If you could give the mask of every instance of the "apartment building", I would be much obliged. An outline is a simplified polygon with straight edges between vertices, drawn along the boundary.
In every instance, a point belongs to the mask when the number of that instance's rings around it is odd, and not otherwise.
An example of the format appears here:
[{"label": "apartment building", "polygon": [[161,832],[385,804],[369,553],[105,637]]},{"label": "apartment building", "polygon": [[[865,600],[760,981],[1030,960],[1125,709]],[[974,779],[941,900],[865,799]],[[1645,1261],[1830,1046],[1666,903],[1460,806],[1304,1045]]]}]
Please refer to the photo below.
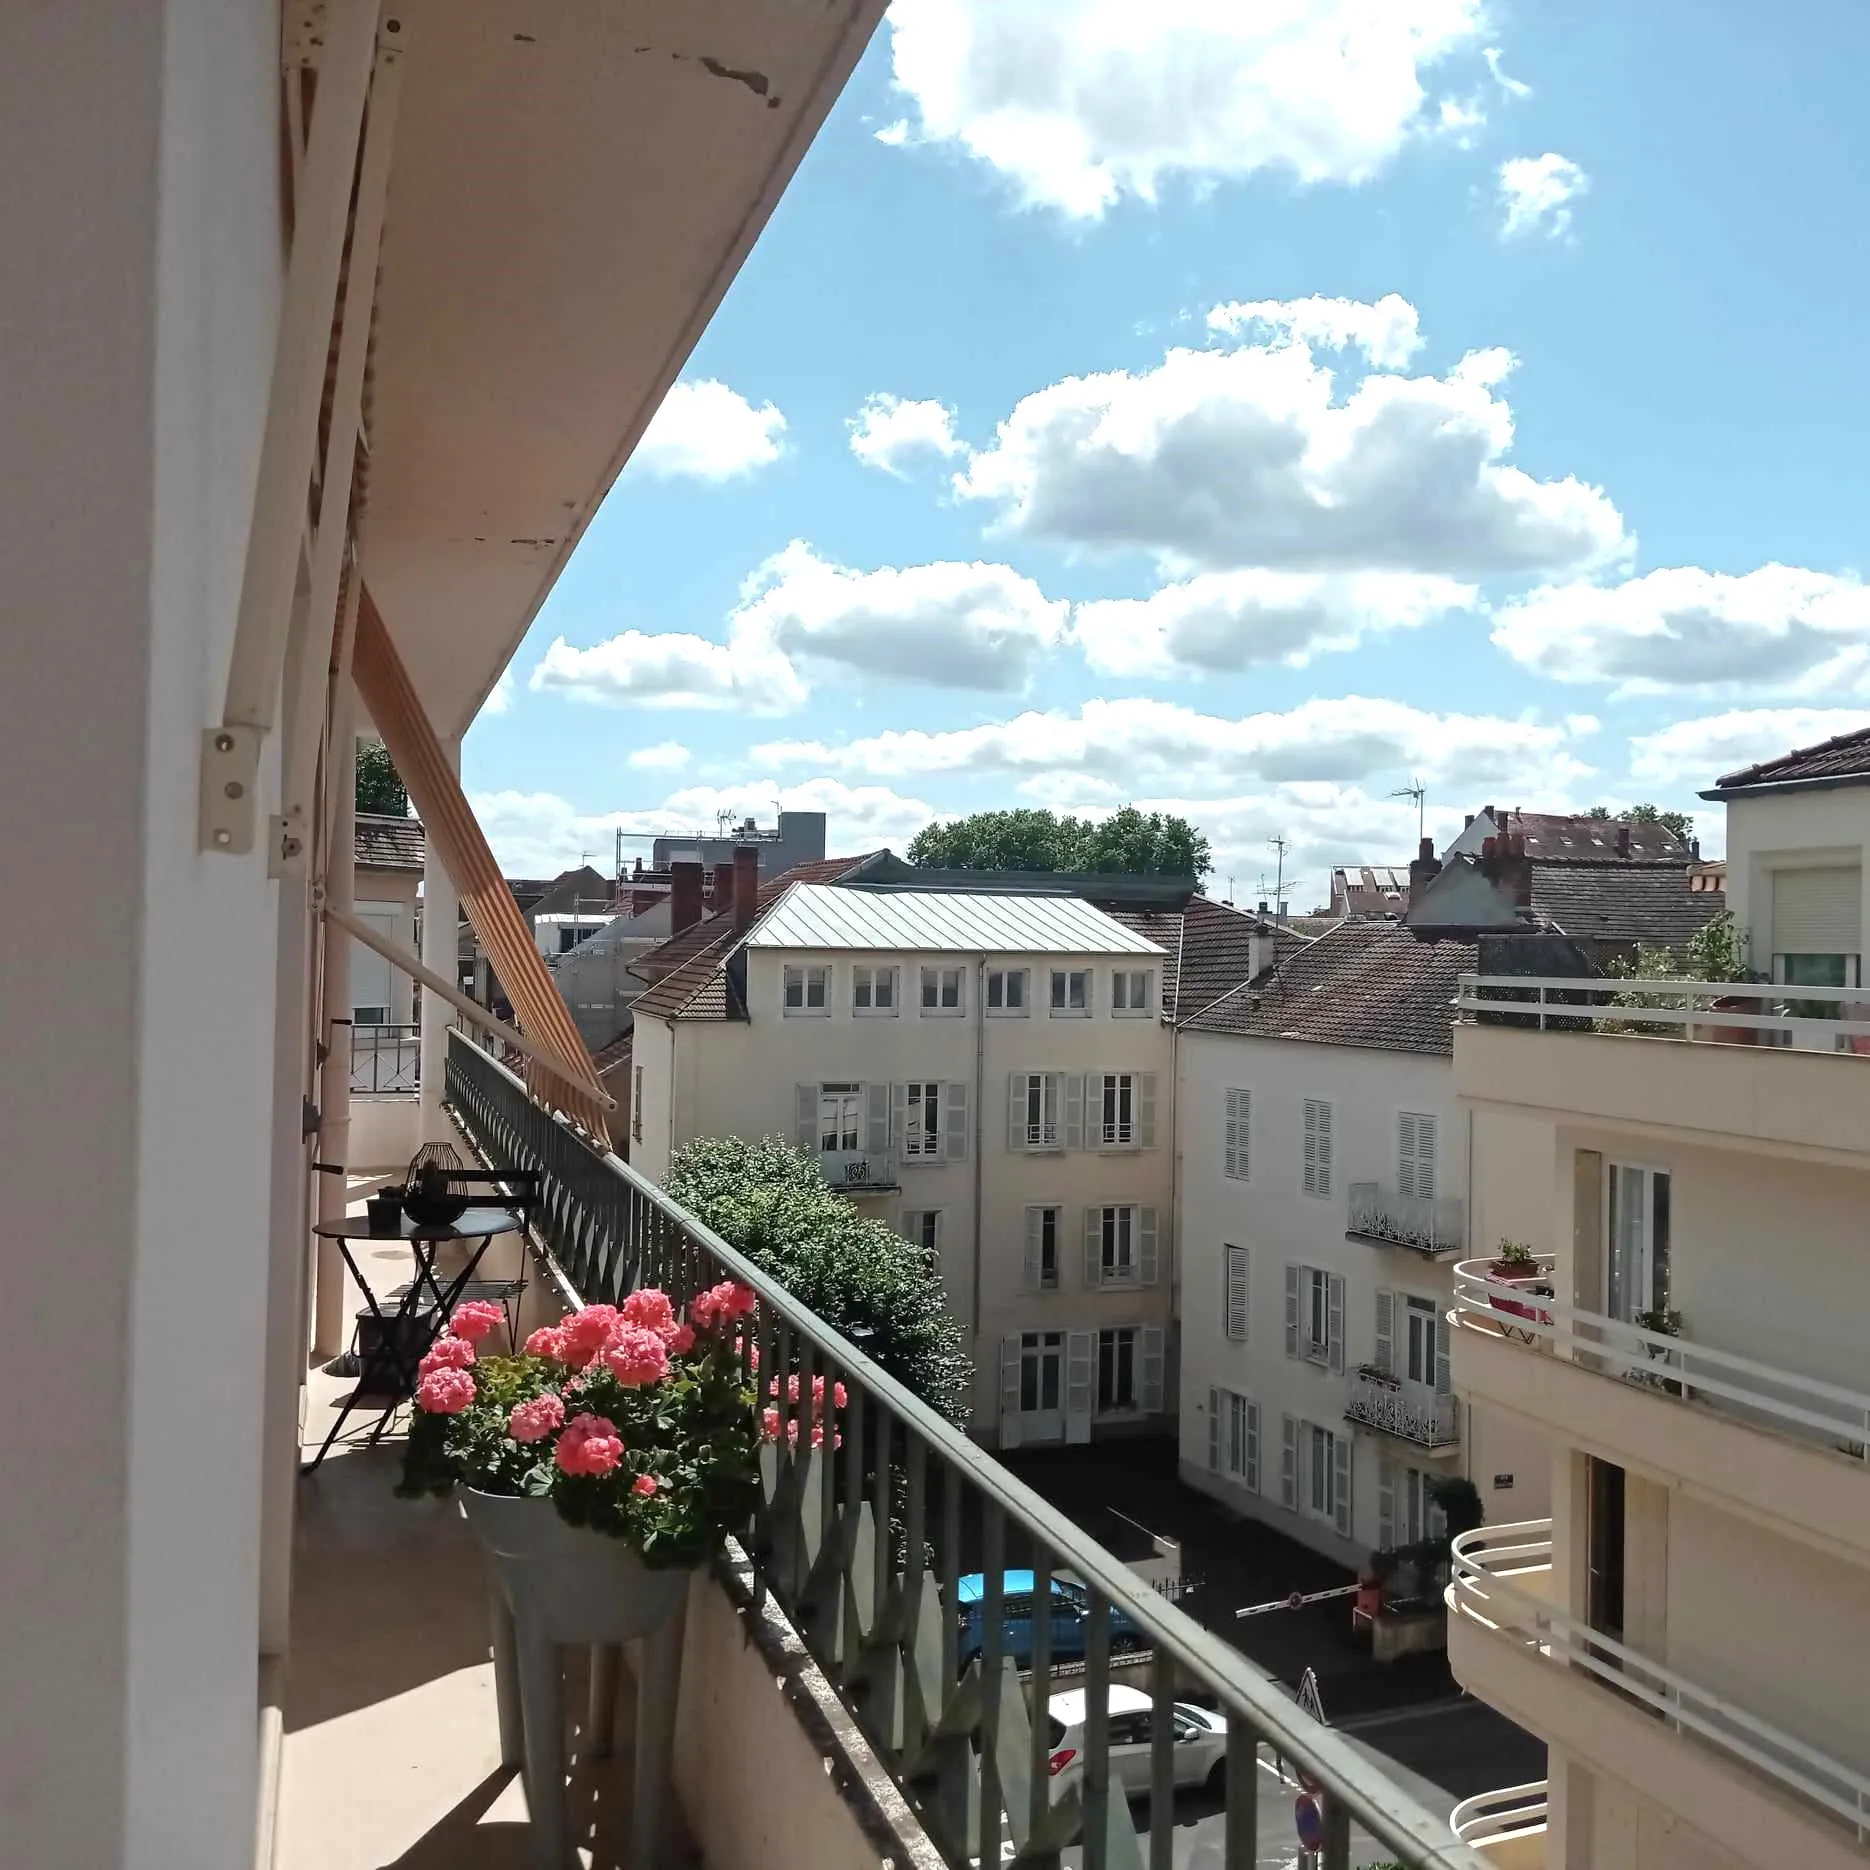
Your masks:
[{"label": "apartment building", "polygon": [[1458,1267],[1451,1352],[1456,1393],[1544,1437],[1552,1468],[1550,1517],[1493,1502],[1489,1525],[1457,1542],[1449,1657],[1462,1683],[1548,1742],[1550,1775],[1543,1791],[1464,1807],[1457,1827],[1514,1870],[1778,1870],[1870,1862],[1870,1715],[1861,1662],[1870,1641],[1870,1392],[1863,1355],[1870,1286],[1864,1219],[1870,1200],[1870,1011],[1857,1001],[1870,825],[1870,730],[1731,774],[1704,795],[1728,815],[1727,891],[1761,980],[1621,999],[1610,1017],[1577,1012],[1578,991],[1485,977],[1465,985],[1454,1051],[1455,1086],[1470,1117],[1476,1242],[1508,1234],[1539,1250],[1536,1280],[1506,1283],[1479,1257]]}]

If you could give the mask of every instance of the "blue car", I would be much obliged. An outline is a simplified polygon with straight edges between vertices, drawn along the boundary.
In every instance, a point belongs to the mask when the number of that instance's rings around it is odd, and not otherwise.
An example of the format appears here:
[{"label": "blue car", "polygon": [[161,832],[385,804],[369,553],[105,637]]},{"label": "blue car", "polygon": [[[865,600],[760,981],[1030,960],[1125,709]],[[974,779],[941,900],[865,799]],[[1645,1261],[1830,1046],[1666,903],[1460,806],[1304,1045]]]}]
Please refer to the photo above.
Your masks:
[{"label": "blue car", "polygon": [[[1002,1653],[1022,1669],[1031,1667],[1033,1655],[1034,1605],[1034,1573],[1030,1570],[1006,1570],[1002,1576]],[[1081,1584],[1055,1576],[1051,1579],[1050,1656],[1055,1661],[1078,1661],[1084,1657],[1089,1613],[1088,1595]],[[959,1653],[963,1665],[980,1655],[983,1645],[985,1574],[965,1574],[958,1582],[960,1634]],[[1115,1604],[1109,1610],[1110,1646],[1114,1653],[1147,1648],[1146,1634]]]}]

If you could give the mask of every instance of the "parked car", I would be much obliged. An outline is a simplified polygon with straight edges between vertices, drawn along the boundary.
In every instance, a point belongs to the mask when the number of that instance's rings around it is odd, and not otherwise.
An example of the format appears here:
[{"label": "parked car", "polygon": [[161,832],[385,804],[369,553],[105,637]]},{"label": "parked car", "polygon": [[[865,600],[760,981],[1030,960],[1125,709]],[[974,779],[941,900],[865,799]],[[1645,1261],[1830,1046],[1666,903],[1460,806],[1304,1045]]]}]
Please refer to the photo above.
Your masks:
[{"label": "parked car", "polygon": [[[1114,1682],[1108,1688],[1108,1751],[1110,1783],[1130,1797],[1148,1794],[1152,1779],[1154,1712],[1152,1698],[1144,1691]],[[1177,1701],[1170,1712],[1174,1724],[1173,1777],[1176,1789],[1203,1785],[1216,1792],[1224,1791],[1227,1727],[1225,1715]],[[1085,1743],[1086,1693],[1080,1689],[1052,1695],[1048,1703],[1049,1764],[1056,1798],[1082,1779]]]},{"label": "parked car", "polygon": [[[1085,1587],[1072,1580],[1054,1576],[1051,1581],[1050,1657],[1055,1661],[1077,1661],[1084,1657],[1089,1608]],[[1006,1570],[1002,1576],[1003,1653],[1022,1669],[1032,1666],[1033,1645],[1034,1574],[1029,1570]],[[980,1654],[983,1646],[983,1603],[986,1582],[984,1573],[965,1574],[958,1583],[960,1633],[959,1652],[963,1665]],[[1109,1614],[1111,1648],[1114,1654],[1147,1648],[1146,1634],[1119,1608],[1113,1605]]]}]

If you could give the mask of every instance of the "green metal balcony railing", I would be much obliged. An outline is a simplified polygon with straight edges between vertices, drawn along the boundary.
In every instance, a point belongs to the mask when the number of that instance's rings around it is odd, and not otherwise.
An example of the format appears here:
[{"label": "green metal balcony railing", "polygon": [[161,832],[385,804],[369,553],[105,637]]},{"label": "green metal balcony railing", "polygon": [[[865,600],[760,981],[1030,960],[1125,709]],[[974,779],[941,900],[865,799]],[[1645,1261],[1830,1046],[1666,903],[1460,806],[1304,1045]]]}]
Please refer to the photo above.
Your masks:
[{"label": "green metal balcony railing", "polygon": [[[1410,1800],[1345,1739],[1311,1719],[1262,1671],[1163,1597],[645,1178],[533,1102],[513,1074],[457,1034],[450,1041],[446,1092],[461,1124],[488,1161],[542,1175],[534,1228],[583,1300],[617,1302],[640,1283],[660,1286],[679,1302],[725,1277],[745,1282],[760,1298],[753,1328],[762,1373],[797,1373],[800,1403],[778,1403],[800,1432],[768,1446],[764,1505],[745,1538],[757,1579],[787,1613],[830,1683],[895,1777],[951,1870],[1006,1861],[1053,1870],[1071,1848],[1087,1870],[1171,1870],[1173,1850],[1176,1695],[1199,1694],[1227,1717],[1223,1870],[1251,1870],[1260,1860],[1260,1745],[1325,1789],[1322,1870],[1349,1870],[1353,1823],[1411,1870],[1486,1870],[1485,1859],[1455,1839],[1448,1821]],[[1053,1578],[1076,1580],[1087,1600],[1083,1664],[1068,1685],[1087,1693],[1083,1771],[1056,1797],[1045,1708],[1057,1681],[1050,1620],[1033,1616],[1027,1670],[1008,1654],[1002,1575],[1009,1566],[1034,1572],[1034,1603],[1048,1602]],[[1154,1709],[1148,1824],[1140,1836],[1111,1765],[1108,1705],[1114,1639],[1144,1651]],[[837,1447],[811,1447],[813,1378],[846,1385]],[[977,1654],[964,1637],[958,1584],[969,1573],[984,1574]]]}]

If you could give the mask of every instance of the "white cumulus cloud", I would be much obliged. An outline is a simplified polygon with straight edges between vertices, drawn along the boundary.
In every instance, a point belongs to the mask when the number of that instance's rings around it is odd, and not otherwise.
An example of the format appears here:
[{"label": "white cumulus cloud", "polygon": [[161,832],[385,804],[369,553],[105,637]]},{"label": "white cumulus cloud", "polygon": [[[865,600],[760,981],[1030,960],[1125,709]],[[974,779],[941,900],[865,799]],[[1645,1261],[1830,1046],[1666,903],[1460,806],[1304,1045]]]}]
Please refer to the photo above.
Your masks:
[{"label": "white cumulus cloud", "polygon": [[1540,588],[1500,609],[1492,639],[1505,653],[1540,675],[1566,682],[1604,684],[1623,696],[1672,690],[1767,690],[1817,697],[1842,691],[1870,693],[1870,589],[1854,579],[1771,562],[1743,575],[1716,573],[1696,567],[1663,568],[1611,585],[1574,583]]},{"label": "white cumulus cloud", "polygon": [[678,771],[689,764],[692,755],[687,747],[675,741],[667,741],[637,749],[628,755],[626,764],[634,769],[648,771]]},{"label": "white cumulus cloud", "polygon": [[1476,587],[1433,576],[1382,573],[1322,574],[1250,570],[1207,574],[1165,586],[1146,598],[1098,600],[1076,606],[1073,633],[1092,668],[1108,674],[1158,677],[1231,671],[1275,663],[1302,668],[1319,654],[1353,649],[1367,636],[1416,627],[1451,612],[1471,610],[1479,599]]},{"label": "white cumulus cloud", "polygon": [[515,685],[513,671],[509,667],[503,670],[479,711],[481,717],[502,715],[509,711],[515,698]]},{"label": "white cumulus cloud", "polygon": [[769,646],[722,644],[689,633],[627,631],[587,648],[575,648],[562,637],[554,640],[530,678],[531,688],[595,702],[656,708],[741,709],[757,714],[783,713],[803,704],[809,689],[785,656]]},{"label": "white cumulus cloud", "polygon": [[1423,75],[1456,53],[1479,51],[1485,22],[1480,0],[1155,0],[894,0],[891,12],[893,77],[915,110],[907,140],[953,144],[1007,177],[1024,203],[1054,208],[1074,217],[1098,217],[1123,197],[1153,202],[1164,183],[1178,177],[1200,185],[1275,169],[1304,182],[1358,183],[1377,173],[1428,120]]},{"label": "white cumulus cloud", "polygon": [[937,400],[909,401],[885,392],[868,396],[859,414],[848,421],[850,452],[866,465],[903,478],[909,465],[921,461],[950,459],[965,452],[965,446],[954,433],[955,410]]},{"label": "white cumulus cloud", "polygon": [[716,483],[742,476],[779,459],[787,419],[770,401],[756,407],[737,392],[715,379],[677,381],[651,420],[632,458],[631,466],[660,478],[690,477]]},{"label": "white cumulus cloud", "polygon": [[1322,350],[1359,349],[1375,367],[1394,368],[1405,366],[1422,346],[1417,309],[1398,294],[1392,293],[1373,303],[1317,296],[1287,301],[1267,300],[1218,304],[1209,310],[1206,323],[1211,331],[1233,335],[1259,331]]},{"label": "white cumulus cloud", "polygon": [[1870,712],[1863,710],[1791,707],[1738,710],[1677,722],[1650,734],[1631,737],[1630,775],[1640,782],[1662,785],[1680,784],[1704,789],[1728,772],[1870,726]]},{"label": "white cumulus cloud", "polygon": [[[1158,366],[1067,378],[1024,397],[954,481],[958,494],[991,504],[1005,533],[1090,550],[1142,549],[1171,571],[1243,568],[1411,571],[1461,577],[1579,569],[1626,556],[1631,544],[1617,508],[1602,490],[1571,477],[1541,481],[1506,461],[1514,436],[1512,410],[1497,392],[1513,360],[1500,348],[1473,352],[1439,378],[1370,370],[1346,394],[1312,350],[1328,323],[1316,300],[1255,307],[1246,323],[1274,329],[1271,341],[1218,349],[1172,349]],[[1399,347],[1413,324],[1382,303],[1333,310],[1331,330],[1352,343]]]},{"label": "white cumulus cloud", "polygon": [[1539,235],[1554,239],[1567,233],[1573,222],[1572,204],[1589,190],[1589,179],[1577,163],[1552,151],[1536,157],[1513,157],[1499,166],[1498,199],[1502,212],[1501,236],[1508,238]]}]

